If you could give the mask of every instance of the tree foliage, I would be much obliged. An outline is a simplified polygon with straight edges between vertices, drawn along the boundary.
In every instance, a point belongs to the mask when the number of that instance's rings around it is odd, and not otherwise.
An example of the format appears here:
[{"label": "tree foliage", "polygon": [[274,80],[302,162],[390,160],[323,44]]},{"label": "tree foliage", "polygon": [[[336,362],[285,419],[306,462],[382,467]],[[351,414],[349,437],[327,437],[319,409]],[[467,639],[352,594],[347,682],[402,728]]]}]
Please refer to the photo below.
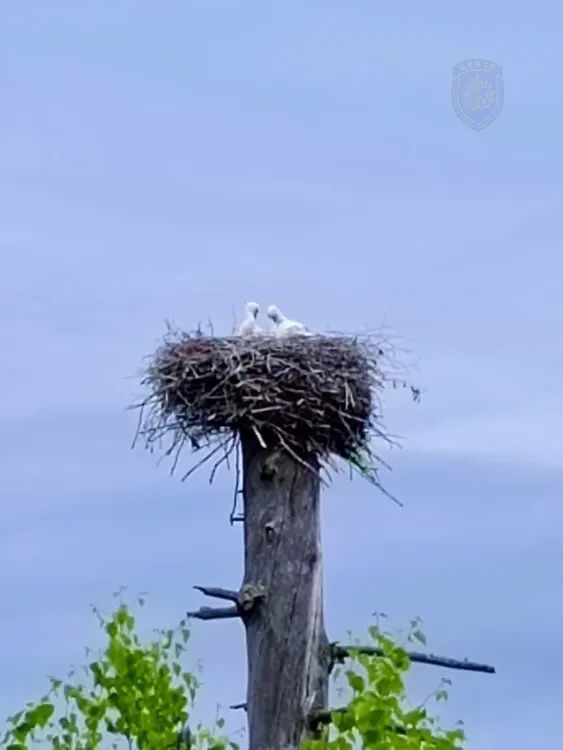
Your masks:
[{"label": "tree foliage", "polygon": [[[85,681],[76,680],[76,671],[71,672],[67,681],[51,678],[49,691],[36,703],[28,703],[25,709],[8,718],[6,731],[0,742],[1,750],[26,750],[37,746],[60,750],[100,750],[107,748],[126,748],[130,750],[238,750],[238,745],[223,733],[224,721],[218,718],[212,731],[199,725],[187,728],[198,685],[197,677],[182,666],[189,634],[185,621],[175,630],[161,631],[155,640],[144,645],[137,633],[135,619],[129,607],[121,603],[109,618],[94,609],[107,639],[106,647],[84,669]],[[356,747],[376,750],[460,750],[464,736],[460,727],[446,732],[425,706],[408,706],[403,679],[411,666],[407,651],[377,625],[368,630],[373,643],[384,653],[383,657],[354,651],[345,671],[348,701],[342,707],[314,718],[314,737],[306,741],[303,750],[351,750]],[[413,621],[406,640],[426,643],[417,621]],[[439,702],[447,699],[444,681],[431,697]]]},{"label": "tree foliage", "polygon": [[[437,718],[432,716],[426,706],[432,698],[439,702],[448,700],[446,687],[450,682],[444,679],[437,690],[422,705],[410,706],[405,691],[404,678],[410,667],[408,652],[377,625],[370,628],[369,633],[373,645],[383,652],[383,656],[362,653],[360,649],[351,652],[352,664],[344,671],[350,697],[346,705],[319,717],[324,726],[316,738],[304,743],[304,750],[351,750],[357,748],[376,750],[461,750],[465,732],[459,726],[449,732],[442,728]],[[406,641],[417,641],[425,645],[426,641],[418,620],[413,620]]]},{"label": "tree foliage", "polygon": [[[29,703],[26,708],[8,719],[8,728],[0,743],[1,750],[25,750],[39,745],[58,750],[94,750],[126,747],[130,750],[161,750],[192,747],[202,750],[237,750],[237,745],[227,738],[200,726],[188,732],[187,724],[198,684],[195,675],[182,669],[182,658],[190,635],[184,621],[176,630],[161,631],[153,642],[143,645],[137,632],[134,616],[125,604],[121,604],[109,618],[94,609],[108,639],[104,650],[84,668],[86,679],[84,683],[74,680],[75,672],[70,673],[68,682],[52,678],[49,692],[38,703]],[[220,729],[224,723],[219,718],[216,729]]]}]

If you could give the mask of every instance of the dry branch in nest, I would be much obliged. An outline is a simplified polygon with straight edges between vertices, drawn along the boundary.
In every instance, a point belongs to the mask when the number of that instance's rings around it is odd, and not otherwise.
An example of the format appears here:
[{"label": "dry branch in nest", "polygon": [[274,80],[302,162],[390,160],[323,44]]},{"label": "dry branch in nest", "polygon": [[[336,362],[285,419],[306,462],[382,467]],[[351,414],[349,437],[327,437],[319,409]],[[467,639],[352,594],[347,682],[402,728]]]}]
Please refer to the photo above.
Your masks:
[{"label": "dry branch in nest", "polygon": [[[337,334],[318,336],[268,337],[206,337],[200,333],[169,332],[163,344],[150,359],[142,382],[149,392],[142,402],[137,437],[141,437],[149,449],[157,447],[167,455],[173,456],[173,470],[185,444],[195,451],[205,450],[204,457],[188,473],[212,458],[216,458],[212,473],[236,451],[241,437],[255,440],[263,447],[281,447],[295,459],[312,468],[337,468],[333,458],[339,457],[373,483],[380,487],[377,470],[384,463],[372,449],[373,438],[389,443],[394,442],[383,426],[379,394],[387,385],[408,387],[399,377],[393,349],[382,335],[370,334],[355,336]],[[417,399],[418,391],[411,387],[412,394]]]}]

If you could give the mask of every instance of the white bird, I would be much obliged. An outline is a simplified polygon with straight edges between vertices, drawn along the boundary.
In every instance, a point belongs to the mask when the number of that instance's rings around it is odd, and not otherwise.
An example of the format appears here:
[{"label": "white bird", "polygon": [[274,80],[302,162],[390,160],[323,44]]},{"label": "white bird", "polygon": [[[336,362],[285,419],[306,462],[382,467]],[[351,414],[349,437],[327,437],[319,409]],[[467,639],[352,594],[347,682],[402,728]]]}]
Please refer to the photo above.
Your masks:
[{"label": "white bird", "polygon": [[283,337],[297,335],[311,336],[314,334],[309,330],[300,322],[286,318],[279,309],[274,305],[270,305],[267,311],[267,315],[274,323],[272,330],[273,334],[278,337]]},{"label": "white bird", "polygon": [[243,336],[251,336],[260,335],[263,331],[257,322],[257,318],[259,310],[259,305],[255,302],[248,302],[246,305],[246,310],[247,314],[238,329],[238,335]]}]

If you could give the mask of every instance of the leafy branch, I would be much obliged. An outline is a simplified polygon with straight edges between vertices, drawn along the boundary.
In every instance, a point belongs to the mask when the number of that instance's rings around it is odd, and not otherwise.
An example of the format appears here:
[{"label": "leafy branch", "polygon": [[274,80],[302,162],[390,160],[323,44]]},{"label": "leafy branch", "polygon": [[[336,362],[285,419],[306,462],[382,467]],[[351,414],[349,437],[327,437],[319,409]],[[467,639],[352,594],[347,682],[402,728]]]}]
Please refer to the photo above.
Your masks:
[{"label": "leafy branch", "polygon": [[[130,750],[179,750],[190,747],[200,750],[238,750],[238,746],[227,738],[199,726],[192,730],[188,728],[189,711],[195,698],[198,682],[194,674],[183,670],[181,662],[190,635],[184,621],[176,630],[161,631],[152,643],[143,645],[136,631],[135,620],[127,605],[121,604],[108,619],[98,609],[93,609],[107,638],[106,648],[84,668],[87,678],[84,684],[51,678],[49,691],[36,703],[8,718],[8,729],[0,741],[1,750],[25,750],[42,741],[55,750],[97,750],[110,744],[115,748],[125,745]],[[217,719],[216,728],[223,727],[223,719]]]},{"label": "leafy branch", "polygon": [[[437,718],[432,716],[427,708],[428,700],[432,698],[439,702],[447,700],[449,680],[442,680],[438,689],[420,706],[410,707],[405,696],[404,676],[411,666],[411,660],[407,651],[381,630],[377,625],[368,630],[374,645],[370,647],[346,647],[346,656],[353,659],[352,666],[344,672],[351,695],[347,705],[326,711],[315,712],[308,718],[313,737],[304,743],[303,750],[353,750],[356,746],[377,750],[461,750],[465,732],[459,727],[449,730],[442,728]],[[416,623],[415,638],[421,642],[426,639]],[[413,640],[410,633],[408,640]]]}]

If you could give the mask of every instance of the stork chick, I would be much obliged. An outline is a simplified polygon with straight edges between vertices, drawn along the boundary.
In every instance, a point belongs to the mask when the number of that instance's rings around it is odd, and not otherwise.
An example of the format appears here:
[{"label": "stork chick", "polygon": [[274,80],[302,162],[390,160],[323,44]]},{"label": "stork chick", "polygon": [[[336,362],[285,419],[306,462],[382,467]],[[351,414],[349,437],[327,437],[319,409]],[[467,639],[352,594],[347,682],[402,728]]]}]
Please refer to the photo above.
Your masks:
[{"label": "stork chick", "polygon": [[259,305],[255,302],[248,302],[246,305],[246,316],[239,327],[238,335],[243,336],[251,336],[260,335],[263,331],[257,322],[257,318],[259,310]]},{"label": "stork chick", "polygon": [[303,324],[297,321],[286,318],[276,305],[270,305],[267,311],[267,315],[273,322],[272,333],[278,337],[283,337],[295,335],[300,335],[311,336],[314,334],[306,328]]}]

